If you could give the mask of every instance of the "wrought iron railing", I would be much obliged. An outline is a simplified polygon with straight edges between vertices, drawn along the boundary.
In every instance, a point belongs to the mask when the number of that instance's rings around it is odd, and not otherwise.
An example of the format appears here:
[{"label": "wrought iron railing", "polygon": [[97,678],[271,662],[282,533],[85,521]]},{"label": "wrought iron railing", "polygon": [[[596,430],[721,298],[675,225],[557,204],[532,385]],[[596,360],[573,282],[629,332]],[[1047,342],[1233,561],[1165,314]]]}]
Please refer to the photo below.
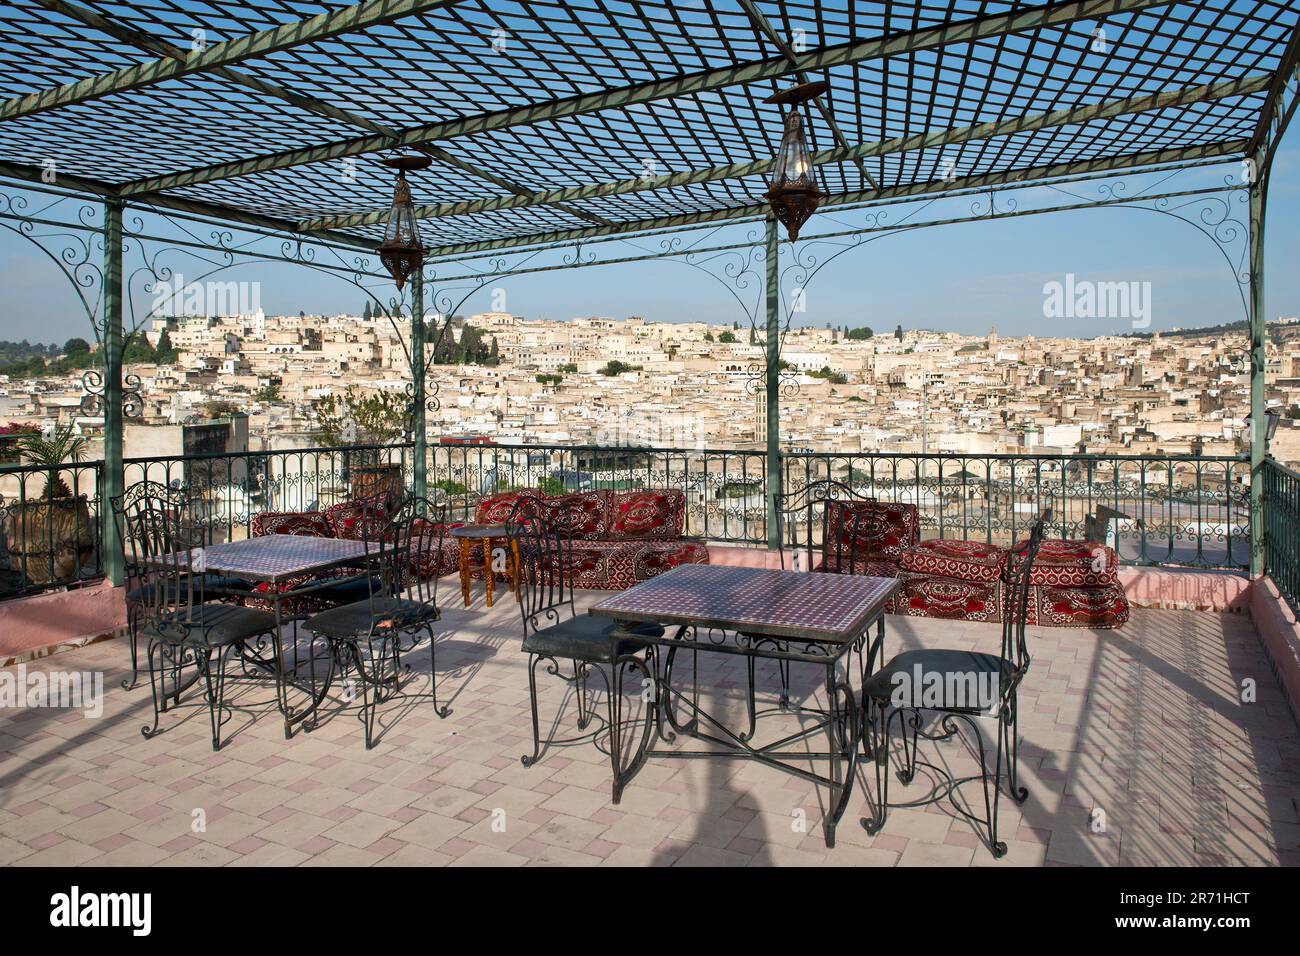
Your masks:
[{"label": "wrought iron railing", "polygon": [[1295,610],[1300,613],[1300,474],[1269,458],[1263,467],[1263,490],[1262,517],[1264,525],[1264,563],[1265,571]]},{"label": "wrought iron railing", "polygon": [[[1244,456],[1173,456],[889,454],[831,455],[810,453],[782,456],[787,483],[831,477],[845,482],[861,493],[883,500],[907,502],[918,506],[923,537],[955,538],[1005,544],[1017,540],[1045,508],[1053,509],[1048,534],[1066,538],[1105,537],[1126,564],[1242,568],[1249,564],[1250,514],[1250,461]],[[1107,529],[1096,527],[1093,522],[1101,506],[1115,512]]]},{"label": "wrought iron railing", "polygon": [[234,540],[250,536],[253,516],[263,512],[324,510],[330,505],[387,488],[398,490],[411,484],[410,443],[389,446],[361,445],[331,448],[298,448],[284,450],[139,458],[127,458],[124,463],[124,487],[146,479],[186,491],[194,503],[199,520],[205,523],[213,541]]},{"label": "wrought iron railing", "polygon": [[100,516],[99,495],[101,463],[96,461],[51,467],[13,464],[0,465],[0,599],[28,594],[99,578]]},{"label": "wrought iron railing", "polygon": [[[1109,528],[1109,539],[1126,563],[1242,568],[1249,562],[1249,462],[1236,457],[786,453],[780,462],[785,491],[825,477],[845,482],[860,494],[917,505],[924,535],[1007,543],[1019,537],[1045,506],[1053,507],[1051,534],[1079,538],[1098,531],[1090,522],[1101,504],[1119,513]],[[581,445],[434,444],[429,450],[429,495],[448,503],[450,518],[467,521],[482,496],[514,488],[539,487],[550,492],[597,489],[677,488],[686,494],[686,533],[713,541],[761,546],[767,542],[766,459],[762,450],[640,448]],[[250,535],[253,516],[263,511],[313,510],[390,485],[412,485],[412,445],[408,444],[131,458],[125,462],[125,485],[148,479],[190,492],[217,541]],[[58,467],[0,466],[0,598],[98,577],[102,464],[92,462]],[[1269,570],[1293,601],[1300,585],[1297,534],[1300,488],[1296,474],[1272,463],[1266,476]],[[63,476],[73,495],[50,506],[44,488],[51,471]]]},{"label": "wrought iron railing", "polygon": [[[1083,538],[1096,530],[1091,522],[1101,504],[1119,513],[1110,523],[1108,539],[1127,563],[1242,568],[1249,560],[1249,462],[1245,457],[1169,456],[890,454],[785,453],[780,461],[785,492],[824,477],[843,481],[865,496],[917,505],[924,536],[1008,543],[1019,537],[1046,506],[1053,509],[1051,534]],[[432,447],[429,486],[448,502],[450,514],[464,521],[472,516],[475,503],[486,494],[523,487],[563,490],[673,488],[686,492],[686,533],[717,541],[758,545],[766,542],[766,463],[763,451],[554,445],[455,445]]]}]

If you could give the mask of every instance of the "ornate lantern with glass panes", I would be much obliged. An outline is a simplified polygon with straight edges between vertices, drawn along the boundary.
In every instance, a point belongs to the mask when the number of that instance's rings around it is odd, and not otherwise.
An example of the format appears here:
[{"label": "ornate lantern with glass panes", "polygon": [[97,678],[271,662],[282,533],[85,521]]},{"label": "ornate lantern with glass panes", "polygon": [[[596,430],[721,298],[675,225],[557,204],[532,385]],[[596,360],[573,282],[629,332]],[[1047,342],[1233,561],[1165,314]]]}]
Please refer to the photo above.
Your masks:
[{"label": "ornate lantern with glass panes", "polygon": [[776,217],[787,229],[791,241],[797,240],[800,229],[827,196],[818,185],[805,134],[800,105],[824,93],[828,87],[827,82],[814,82],[784,90],[767,98],[765,102],[789,106],[785,114],[782,140],[771,171],[770,184],[766,197]]},{"label": "ornate lantern with glass panes", "polygon": [[421,267],[424,252],[421,244],[415,212],[406,172],[427,168],[431,162],[428,156],[402,156],[381,160],[384,165],[399,170],[383,241],[377,250],[380,260],[393,278],[400,291],[411,274]]}]

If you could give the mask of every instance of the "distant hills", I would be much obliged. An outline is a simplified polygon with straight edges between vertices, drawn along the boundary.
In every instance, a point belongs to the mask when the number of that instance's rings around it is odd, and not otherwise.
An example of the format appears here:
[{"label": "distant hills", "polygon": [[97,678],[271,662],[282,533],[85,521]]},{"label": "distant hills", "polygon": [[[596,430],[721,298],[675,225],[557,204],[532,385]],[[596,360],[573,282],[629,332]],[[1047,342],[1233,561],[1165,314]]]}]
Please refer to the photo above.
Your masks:
[{"label": "distant hills", "polygon": [[[1214,335],[1224,335],[1234,333],[1249,334],[1249,324],[1245,319],[1234,322],[1195,328],[1182,328],[1174,330],[1147,331],[1143,332],[1133,331],[1118,334],[1122,336],[1140,339],[1149,339],[1158,334],[1165,338],[1184,337],[1202,337]],[[1269,321],[1265,325],[1270,332],[1282,332],[1281,338],[1288,338],[1295,333],[1300,333],[1300,323],[1290,319]]]}]

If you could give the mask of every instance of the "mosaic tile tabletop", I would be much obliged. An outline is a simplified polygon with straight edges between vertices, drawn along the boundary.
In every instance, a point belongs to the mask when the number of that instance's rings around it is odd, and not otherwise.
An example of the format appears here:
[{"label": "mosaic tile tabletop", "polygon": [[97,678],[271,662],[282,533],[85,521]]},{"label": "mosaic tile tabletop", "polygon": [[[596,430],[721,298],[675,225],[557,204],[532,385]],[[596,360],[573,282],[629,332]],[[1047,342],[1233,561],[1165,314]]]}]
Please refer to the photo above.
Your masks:
[{"label": "mosaic tile tabletop", "polygon": [[295,535],[268,535],[214,545],[204,549],[203,570],[210,573],[222,573],[259,581],[274,582],[346,564],[366,555],[365,543],[359,540],[327,538]]},{"label": "mosaic tile tabletop", "polygon": [[835,642],[854,641],[899,587],[893,578],[784,571],[692,564],[684,565],[603,600],[591,607],[589,613],[625,620],[704,625],[745,632]]}]

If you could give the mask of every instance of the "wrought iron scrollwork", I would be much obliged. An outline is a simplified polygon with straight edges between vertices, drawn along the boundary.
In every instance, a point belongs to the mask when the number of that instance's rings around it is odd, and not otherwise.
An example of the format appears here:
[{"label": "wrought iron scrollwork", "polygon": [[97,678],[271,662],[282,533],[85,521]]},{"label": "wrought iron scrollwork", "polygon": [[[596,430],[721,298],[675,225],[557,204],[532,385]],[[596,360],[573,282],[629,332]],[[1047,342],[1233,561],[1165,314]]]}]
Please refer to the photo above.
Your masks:
[{"label": "wrought iron scrollwork", "polygon": [[[414,439],[417,404],[414,389],[414,383],[407,382],[404,389],[407,407],[404,434],[404,441],[410,442]],[[438,383],[426,381],[424,408],[428,412],[435,413],[439,411],[441,406],[438,394],[440,389]]]},{"label": "wrought iron scrollwork", "polygon": [[[83,394],[80,405],[83,414],[88,416],[107,415],[107,401],[104,373],[98,369],[89,369],[83,373],[82,380]],[[124,418],[137,419],[142,418],[144,405],[140,377],[134,374],[128,374],[123,377],[122,404],[122,414]]]}]

